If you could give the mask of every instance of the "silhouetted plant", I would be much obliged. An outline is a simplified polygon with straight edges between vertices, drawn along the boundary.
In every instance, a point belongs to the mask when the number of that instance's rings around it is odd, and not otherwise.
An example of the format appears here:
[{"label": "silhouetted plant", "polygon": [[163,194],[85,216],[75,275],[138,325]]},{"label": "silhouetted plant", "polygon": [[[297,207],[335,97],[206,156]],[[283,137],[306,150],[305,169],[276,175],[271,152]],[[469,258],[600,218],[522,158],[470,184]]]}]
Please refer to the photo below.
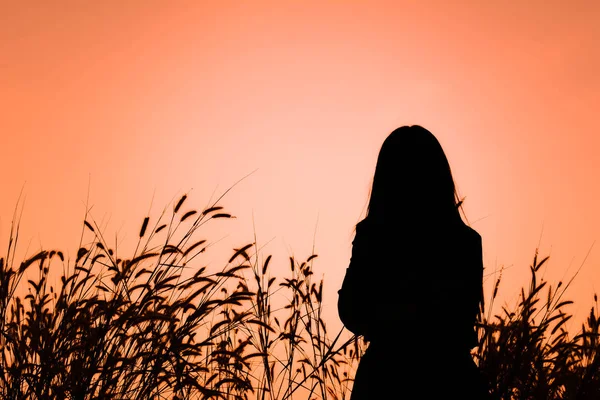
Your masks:
[{"label": "silhouetted plant", "polygon": [[[14,263],[18,234],[18,220],[13,220],[6,256],[0,259],[0,396],[4,399],[251,399],[349,399],[354,371],[367,343],[343,329],[331,336],[322,317],[323,281],[314,279],[313,264],[318,255],[312,253],[303,263],[290,257],[288,276],[271,276],[272,256],[262,258],[256,241],[239,246],[217,271],[201,264],[202,255],[213,244],[197,235],[208,221],[234,218],[216,202],[204,210],[182,211],[188,196],[179,198],[168,218],[166,209],[153,225],[148,216],[142,221],[138,243],[131,257],[122,257],[106,240],[95,221],[86,213],[80,243],[74,261],[58,250],[41,250],[18,265]],[[489,304],[480,308],[479,345],[472,354],[489,381],[495,398],[505,400],[545,399],[586,400],[600,398],[599,320],[597,299],[579,333],[571,337],[564,326],[572,316],[565,310],[572,302],[563,298],[568,287],[559,282],[555,289],[537,276],[548,257],[538,260],[537,251],[532,264],[530,286],[521,290],[520,301],[513,310],[503,306],[501,315],[490,315],[500,282],[499,278]],[[63,269],[58,284],[53,284],[51,270]]]},{"label": "silhouetted plant", "polygon": [[[328,340],[325,322],[321,319],[323,282],[314,283],[312,273],[313,254],[302,264],[290,258],[291,276],[279,282],[269,274],[270,255],[260,266],[256,244],[249,243],[236,250],[223,267],[213,272],[200,263],[201,255],[212,245],[205,239],[196,237],[203,225],[212,220],[233,218],[216,203],[201,212],[194,210],[182,212],[187,196],[183,195],[176,204],[168,220],[164,221],[166,212],[151,226],[149,217],[144,218],[135,250],[130,258],[122,257],[108,244],[98,226],[89,215],[85,216],[82,237],[75,260],[66,259],[63,252],[42,250],[15,267],[14,258],[18,235],[18,221],[13,221],[6,258],[0,258],[0,394],[3,399],[185,399],[208,398],[239,399],[282,399],[308,395],[331,399],[347,397],[350,372],[358,355],[356,338]],[[51,274],[62,263],[62,275],[57,286],[51,283]],[[273,297],[275,293],[289,301],[275,306]]]},{"label": "silhouetted plant", "polygon": [[[587,324],[583,324],[581,333],[571,337],[566,329],[566,323],[573,316],[564,309],[574,302],[564,299],[564,295],[572,280],[566,286],[561,282],[554,288],[538,278],[538,274],[548,257],[539,260],[537,250],[530,268],[531,276],[529,287],[521,290],[519,303],[513,311],[502,306],[502,313],[490,318],[491,305],[486,312],[485,307],[480,310],[479,343],[474,355],[480,367],[490,382],[491,388],[495,398],[504,400],[529,399],[555,399],[584,400],[600,398],[600,383],[598,345],[597,296],[595,306],[591,309]],[[496,296],[501,277],[497,279],[492,296],[492,304]]]}]

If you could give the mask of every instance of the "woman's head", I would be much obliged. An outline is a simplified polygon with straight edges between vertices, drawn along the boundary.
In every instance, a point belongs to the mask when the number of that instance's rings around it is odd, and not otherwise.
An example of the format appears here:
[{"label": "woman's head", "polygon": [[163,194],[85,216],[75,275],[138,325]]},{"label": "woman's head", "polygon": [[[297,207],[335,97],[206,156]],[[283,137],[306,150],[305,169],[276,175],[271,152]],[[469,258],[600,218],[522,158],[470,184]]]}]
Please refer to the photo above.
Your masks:
[{"label": "woman's head", "polygon": [[378,157],[371,190],[367,214],[368,218],[382,221],[393,220],[410,220],[414,222],[443,219],[447,221],[460,220],[459,203],[449,163],[445,154],[437,138],[429,130],[417,125],[399,127],[389,134],[382,144]]}]

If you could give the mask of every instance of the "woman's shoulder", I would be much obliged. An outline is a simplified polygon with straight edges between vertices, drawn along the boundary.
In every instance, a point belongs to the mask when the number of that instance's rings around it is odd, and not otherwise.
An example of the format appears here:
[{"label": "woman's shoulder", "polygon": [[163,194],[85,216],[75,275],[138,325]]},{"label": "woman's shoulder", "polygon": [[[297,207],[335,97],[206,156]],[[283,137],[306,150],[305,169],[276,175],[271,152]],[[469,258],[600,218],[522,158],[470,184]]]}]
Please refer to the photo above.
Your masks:
[{"label": "woman's shoulder", "polygon": [[481,246],[482,242],[482,238],[478,231],[477,231],[473,228],[465,224],[464,226],[465,228],[466,235],[473,244],[473,245],[477,246]]},{"label": "woman's shoulder", "polygon": [[476,246],[481,244],[482,238],[478,231],[473,228],[462,221],[457,224],[443,224],[436,227],[421,225],[408,227],[404,226],[396,226],[401,224],[388,224],[368,218],[364,218],[355,225],[355,237],[370,237],[374,236],[393,237],[399,236],[405,238],[413,237],[415,239],[426,239],[429,243],[429,240],[437,238],[444,241],[450,238],[461,241],[465,241]]},{"label": "woman's shoulder", "polygon": [[362,231],[367,230],[373,227],[376,223],[372,220],[367,218],[364,218],[358,222],[355,226],[356,231]]},{"label": "woman's shoulder", "polygon": [[355,226],[354,232],[355,232],[353,243],[359,240],[363,241],[365,237],[371,236],[373,225],[371,221],[365,218],[358,222]]},{"label": "woman's shoulder", "polygon": [[376,230],[382,229],[384,227],[377,223],[378,222],[371,219],[365,218],[361,220],[355,225],[355,232],[357,235],[360,234],[367,234],[371,233]]},{"label": "woman's shoulder", "polygon": [[473,228],[465,223],[461,223],[446,232],[442,235],[448,239],[449,243],[453,243],[456,245],[462,243],[468,247],[466,248],[481,247],[482,242],[482,238],[478,231]]},{"label": "woman's shoulder", "polygon": [[355,225],[355,236],[366,236],[370,237],[375,236],[387,236],[394,232],[398,232],[398,228],[394,224],[386,223],[373,219],[368,218],[364,218]]},{"label": "woman's shoulder", "polygon": [[382,244],[387,240],[389,240],[398,234],[398,229],[391,224],[387,224],[367,218],[364,218],[355,225],[355,229],[353,243],[355,245],[357,244],[367,246],[375,246],[378,242],[380,246]]},{"label": "woman's shoulder", "polygon": [[477,230],[466,224],[462,224],[463,232],[464,230],[465,235],[473,239],[474,240],[481,240],[481,236]]}]

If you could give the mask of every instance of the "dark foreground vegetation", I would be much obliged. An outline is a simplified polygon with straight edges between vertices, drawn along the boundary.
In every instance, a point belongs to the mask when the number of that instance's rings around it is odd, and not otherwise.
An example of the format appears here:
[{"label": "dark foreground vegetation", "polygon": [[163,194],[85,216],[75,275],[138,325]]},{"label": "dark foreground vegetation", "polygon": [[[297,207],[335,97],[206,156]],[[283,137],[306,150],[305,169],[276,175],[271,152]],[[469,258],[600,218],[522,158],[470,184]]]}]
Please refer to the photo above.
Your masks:
[{"label": "dark foreground vegetation", "polygon": [[[217,271],[203,265],[203,257],[212,243],[202,236],[205,224],[233,217],[216,203],[204,210],[188,210],[185,195],[155,222],[145,217],[141,225],[138,247],[126,258],[111,247],[89,214],[84,217],[82,238],[75,259],[69,259],[59,250],[42,250],[22,262],[14,260],[18,237],[18,221],[13,220],[7,251],[0,261],[0,398],[7,399],[349,399],[355,369],[366,344],[362,339],[344,331],[330,333],[322,316],[323,281],[313,281],[314,253],[303,260],[288,259],[287,276],[272,276],[272,256],[262,256],[253,242],[239,246]],[[547,258],[539,259],[536,252],[532,265],[530,285],[521,290],[520,303],[495,315],[490,312],[500,281],[480,313],[479,344],[472,355],[487,376],[496,399],[583,400],[600,399],[600,371],[598,306],[596,296],[588,317],[577,335],[566,331],[570,301],[564,297],[569,283],[552,286],[537,277]],[[444,348],[443,326],[438,343],[423,344]]]}]

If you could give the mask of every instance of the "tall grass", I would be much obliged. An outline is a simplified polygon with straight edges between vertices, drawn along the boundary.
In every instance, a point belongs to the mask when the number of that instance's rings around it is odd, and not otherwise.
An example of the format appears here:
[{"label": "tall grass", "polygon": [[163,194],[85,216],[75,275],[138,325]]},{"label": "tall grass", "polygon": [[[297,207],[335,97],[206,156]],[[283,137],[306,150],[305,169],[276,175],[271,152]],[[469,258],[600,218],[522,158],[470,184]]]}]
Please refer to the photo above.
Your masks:
[{"label": "tall grass", "polygon": [[[594,303],[586,320],[577,334],[570,335],[565,324],[573,317],[566,309],[574,302],[565,298],[567,289],[572,280],[565,284],[560,281],[553,287],[538,277],[540,270],[549,257],[539,259],[537,249],[530,267],[531,277],[528,287],[521,289],[518,303],[512,310],[504,306],[501,313],[491,317],[491,307],[482,307],[480,311],[479,336],[479,343],[474,356],[480,367],[487,377],[495,397],[499,399],[546,399],[585,400],[600,399],[600,360],[598,306],[597,295],[594,294]],[[500,281],[499,277],[492,294],[492,303],[496,296]]]},{"label": "tall grass", "polygon": [[[85,216],[81,241],[75,260],[68,259],[58,250],[43,250],[17,265],[14,261],[19,227],[13,222],[6,256],[0,259],[0,397],[4,399],[196,399],[210,398],[237,399],[348,398],[351,373],[361,352],[360,341],[339,334],[330,341],[322,313],[323,282],[313,282],[312,265],[317,254],[310,255],[303,263],[290,257],[288,277],[271,277],[271,255],[261,261],[254,243],[243,244],[217,270],[211,270],[202,264],[202,257],[212,244],[201,236],[204,225],[233,217],[216,203],[201,211],[182,211],[188,196],[182,196],[168,216],[166,211],[152,224],[149,217],[143,219],[135,252],[126,258],[110,247],[91,217]],[[63,272],[57,285],[52,284],[50,270]],[[287,301],[274,301],[276,296]]]},{"label": "tall grass", "polygon": [[[272,276],[272,256],[263,257],[255,241],[240,245],[218,269],[205,267],[203,260],[212,243],[203,236],[205,225],[233,218],[216,202],[205,209],[183,211],[188,196],[182,196],[170,211],[165,210],[156,221],[143,218],[135,251],[126,258],[110,246],[91,216],[85,214],[82,234],[75,259],[68,259],[60,250],[42,250],[18,264],[15,260],[19,221],[13,221],[6,255],[0,259],[0,398],[5,399],[278,399],[349,399],[354,372],[367,343],[344,330],[330,333],[323,318],[323,281],[314,281],[313,268],[318,255],[311,254],[304,260],[289,258],[286,276]],[[492,392],[497,399],[600,399],[597,299],[580,333],[571,337],[564,327],[571,316],[565,309],[572,303],[563,298],[568,284],[551,287],[536,276],[547,258],[539,260],[536,253],[531,269],[531,284],[521,291],[521,301],[512,311],[504,307],[501,314],[491,316],[493,301],[481,308],[479,326],[479,344],[472,355],[489,379]],[[51,277],[58,272],[60,277],[55,283]]]}]

